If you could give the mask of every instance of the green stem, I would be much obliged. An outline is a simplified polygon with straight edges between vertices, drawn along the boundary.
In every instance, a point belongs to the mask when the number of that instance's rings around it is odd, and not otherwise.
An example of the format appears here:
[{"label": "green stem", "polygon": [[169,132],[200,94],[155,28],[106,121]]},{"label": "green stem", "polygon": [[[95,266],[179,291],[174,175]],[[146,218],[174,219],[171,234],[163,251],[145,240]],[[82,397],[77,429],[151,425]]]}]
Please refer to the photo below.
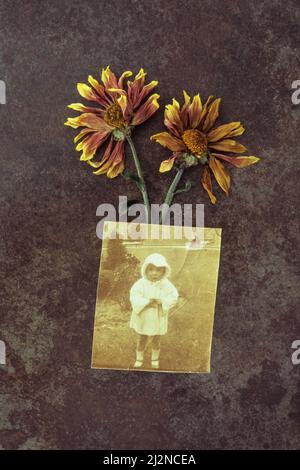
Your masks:
[{"label": "green stem", "polygon": [[140,182],[139,188],[141,192],[146,211],[146,223],[150,223],[150,213],[151,215],[150,204],[149,199],[143,174],[140,162],[133,142],[131,138],[131,136],[127,136],[126,138],[131,150],[136,169]]},{"label": "green stem", "polygon": [[162,212],[161,219],[161,223],[163,223],[166,215],[166,213],[170,206],[173,200],[175,192],[179,183],[184,172],[184,168],[179,168],[176,170],[176,174],[166,194],[166,196],[164,202],[168,207],[165,206]]}]

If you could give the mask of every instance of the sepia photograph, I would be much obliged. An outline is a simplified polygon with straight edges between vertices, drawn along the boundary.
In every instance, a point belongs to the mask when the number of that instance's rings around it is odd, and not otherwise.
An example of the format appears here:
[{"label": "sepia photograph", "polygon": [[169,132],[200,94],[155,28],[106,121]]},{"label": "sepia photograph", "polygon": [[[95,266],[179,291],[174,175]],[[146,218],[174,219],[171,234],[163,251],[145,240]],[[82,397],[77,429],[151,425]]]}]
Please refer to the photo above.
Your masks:
[{"label": "sepia photograph", "polygon": [[153,236],[153,226],[144,224],[138,238],[136,229],[131,233],[132,223],[105,222],[97,293],[93,340],[92,367],[97,368],[152,371],[210,373],[210,361],[221,239],[221,229],[213,228],[195,228],[193,234],[185,232],[184,227],[156,226],[157,230]]}]

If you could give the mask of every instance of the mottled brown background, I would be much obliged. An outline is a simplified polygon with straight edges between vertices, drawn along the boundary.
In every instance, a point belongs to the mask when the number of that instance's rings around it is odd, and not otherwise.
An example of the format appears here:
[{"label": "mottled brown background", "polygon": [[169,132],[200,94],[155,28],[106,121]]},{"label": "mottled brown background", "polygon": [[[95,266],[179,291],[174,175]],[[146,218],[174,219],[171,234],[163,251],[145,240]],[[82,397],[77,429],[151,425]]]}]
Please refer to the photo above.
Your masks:
[{"label": "mottled brown background", "polygon": [[[1,200],[1,338],[7,343],[7,364],[0,369],[0,447],[5,449],[86,448],[116,449],[139,448],[298,448],[300,439],[300,366],[291,365],[291,342],[300,337],[297,281],[299,174],[299,134],[300,108],[291,104],[291,82],[299,78],[300,9],[298,0],[276,1],[153,0],[149,1],[21,1],[0,2],[0,78],[7,83],[7,104],[0,106],[1,140],[0,196]],[[234,170],[231,197],[221,196],[216,208],[210,205],[200,186],[197,168],[193,173],[193,190],[177,197],[178,202],[205,202],[205,226],[223,227],[223,239],[213,344],[212,373],[208,375],[157,374],[90,370],[94,308],[101,243],[95,234],[97,205],[104,202],[117,203],[118,194],[137,195],[134,187],[121,179],[111,181],[92,175],[87,166],[79,162],[71,140],[72,130],[63,126],[67,103],[79,101],[75,85],[109,63],[115,71],[143,66],[149,73],[149,79],[159,79],[162,107],[185,88],[191,92],[212,93],[223,98],[222,120],[243,120],[248,130],[243,140],[252,153],[264,158],[260,164],[245,170]],[[159,202],[170,176],[158,176],[157,171],[160,160],[168,154],[157,145],[148,141],[148,137],[161,129],[161,111],[145,126],[137,130],[135,137],[148,179],[152,202]]]}]

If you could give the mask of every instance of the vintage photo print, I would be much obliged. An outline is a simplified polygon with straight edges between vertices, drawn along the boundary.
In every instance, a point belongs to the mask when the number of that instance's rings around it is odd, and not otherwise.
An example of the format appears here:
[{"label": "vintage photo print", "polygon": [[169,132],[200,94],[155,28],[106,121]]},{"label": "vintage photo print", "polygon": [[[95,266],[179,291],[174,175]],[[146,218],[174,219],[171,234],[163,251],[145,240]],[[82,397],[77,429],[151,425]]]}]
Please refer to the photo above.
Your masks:
[{"label": "vintage photo print", "polygon": [[[186,234],[183,227],[157,226],[137,224],[132,231],[132,223],[105,222],[102,247],[95,314],[92,357],[92,367],[97,368],[152,371],[208,373],[210,369],[211,348],[221,242],[221,228],[195,228],[193,233]],[[155,235],[151,232],[155,227]]]}]

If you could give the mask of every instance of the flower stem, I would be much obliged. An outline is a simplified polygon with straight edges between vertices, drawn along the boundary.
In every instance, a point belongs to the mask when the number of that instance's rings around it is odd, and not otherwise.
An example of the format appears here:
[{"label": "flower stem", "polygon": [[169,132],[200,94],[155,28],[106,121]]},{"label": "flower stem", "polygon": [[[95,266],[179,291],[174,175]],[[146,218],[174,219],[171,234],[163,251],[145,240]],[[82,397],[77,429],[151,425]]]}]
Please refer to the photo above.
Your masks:
[{"label": "flower stem", "polygon": [[138,177],[139,177],[140,183],[138,186],[141,192],[146,212],[146,223],[150,223],[150,213],[151,215],[150,204],[149,199],[143,174],[140,162],[133,142],[131,138],[131,136],[127,135],[126,139],[130,147],[135,165]]},{"label": "flower stem", "polygon": [[176,170],[176,174],[166,194],[166,196],[164,202],[167,206],[164,206],[161,216],[161,223],[163,223],[167,212],[172,202],[178,185],[184,172],[184,168],[179,168]]}]

